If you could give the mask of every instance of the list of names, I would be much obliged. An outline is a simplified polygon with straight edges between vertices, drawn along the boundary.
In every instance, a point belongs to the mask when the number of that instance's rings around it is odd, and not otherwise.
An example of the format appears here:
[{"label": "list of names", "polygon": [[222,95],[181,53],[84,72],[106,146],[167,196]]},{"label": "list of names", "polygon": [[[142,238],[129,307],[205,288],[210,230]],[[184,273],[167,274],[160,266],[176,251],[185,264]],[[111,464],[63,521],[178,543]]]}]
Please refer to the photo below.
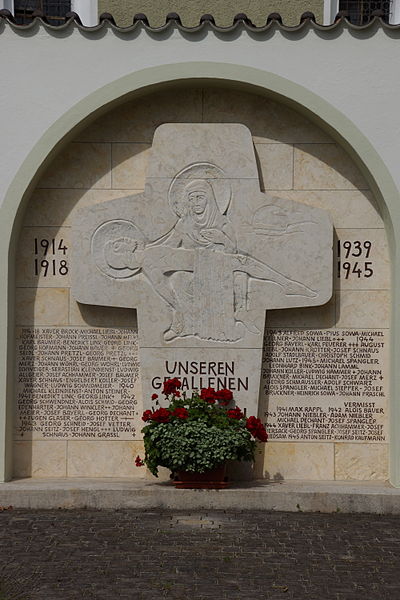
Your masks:
[{"label": "list of names", "polygon": [[16,431],[17,439],[111,439],[130,440],[135,437],[134,416],[137,403],[136,388],[139,377],[139,365],[137,347],[137,333],[127,329],[95,328],[25,328],[18,330],[17,343],[17,408]]},{"label": "list of names", "polygon": [[277,330],[269,329],[266,334],[262,378],[262,385],[266,401],[265,417],[271,440],[308,441],[387,442],[387,420],[386,416],[387,398],[387,332],[383,330]]}]

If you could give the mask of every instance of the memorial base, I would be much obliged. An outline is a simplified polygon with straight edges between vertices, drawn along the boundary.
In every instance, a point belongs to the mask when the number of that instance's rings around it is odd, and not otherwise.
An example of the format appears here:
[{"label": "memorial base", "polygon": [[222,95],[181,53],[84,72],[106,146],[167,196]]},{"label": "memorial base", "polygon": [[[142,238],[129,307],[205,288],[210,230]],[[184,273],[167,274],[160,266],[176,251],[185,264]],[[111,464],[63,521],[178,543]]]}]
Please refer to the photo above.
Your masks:
[{"label": "memorial base", "polygon": [[66,479],[22,479],[0,484],[0,507],[18,509],[114,509],[190,511],[195,510],[247,510],[296,512],[400,514],[400,489],[382,481],[370,482],[345,481],[341,482],[288,480],[283,482],[268,482],[264,480],[257,480],[250,482],[234,482],[228,490],[176,490],[169,482],[161,483],[150,482],[144,479],[100,479],[70,478]]}]

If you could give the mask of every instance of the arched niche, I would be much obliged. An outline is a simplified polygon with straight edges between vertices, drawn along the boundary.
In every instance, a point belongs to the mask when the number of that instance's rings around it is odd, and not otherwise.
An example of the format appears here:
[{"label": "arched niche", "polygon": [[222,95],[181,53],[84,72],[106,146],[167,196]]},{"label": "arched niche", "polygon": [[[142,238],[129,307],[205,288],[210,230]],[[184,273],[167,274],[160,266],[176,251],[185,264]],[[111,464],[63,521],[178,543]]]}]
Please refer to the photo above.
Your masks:
[{"label": "arched niche", "polygon": [[[310,163],[326,169],[325,176],[333,171],[350,185],[332,183],[331,195],[338,191],[351,194],[356,190],[366,196],[368,186],[374,198],[369,205],[374,210],[374,202],[384,221],[389,241],[391,264],[395,261],[393,240],[397,216],[395,206],[397,193],[384,165],[360,132],[340,114],[325,102],[301,87],[272,75],[249,69],[224,65],[225,78],[217,65],[196,64],[191,71],[184,65],[171,67],[162,75],[156,68],[123,79],[92,94],[50,128],[25,162],[9,191],[3,210],[3,243],[10,245],[9,280],[12,286],[2,291],[12,297],[16,275],[14,265],[15,251],[26,204],[39,190],[32,197],[32,192],[43,175],[49,187],[40,189],[63,189],[54,183],[55,167],[61,168],[68,144],[87,145],[115,145],[111,177],[118,182],[118,192],[132,189],[132,170],[123,168],[125,161],[138,170],[145,164],[145,151],[151,140],[148,132],[141,136],[113,139],[108,137],[113,114],[122,115],[127,106],[141,103],[148,111],[152,101],[157,105],[157,96],[170,97],[169,104],[176,107],[161,120],[185,119],[217,122],[234,118],[250,126],[258,152],[263,187],[287,197],[296,195],[300,201],[309,201],[311,196],[316,197],[318,189],[306,183]],[[3,446],[4,480],[12,474],[12,434],[11,415],[14,395],[12,367],[14,342],[13,335],[14,316],[12,302],[8,302],[3,327],[9,338],[8,348],[4,348],[4,398],[3,414],[7,415]],[[396,354],[396,302],[392,302],[392,332],[391,365]],[[396,483],[396,431],[391,431],[392,482]],[[94,177],[91,188],[114,193],[111,185],[98,183],[107,175],[105,166],[103,175]],[[281,169],[280,182],[276,185],[278,166],[291,163],[296,170]],[[146,129],[146,110],[141,123],[136,123],[136,131]],[[392,369],[391,399],[395,397],[396,380]],[[263,118],[276,132],[262,131]],[[350,166],[342,151],[349,154],[357,167]],[[78,197],[83,187],[70,187]],[[396,414],[396,404],[391,400],[391,415]],[[396,294],[396,279],[392,283],[392,294]],[[195,81],[192,77],[194,67],[199,77]],[[257,98],[256,103],[261,109],[251,103],[251,98]],[[291,134],[285,137],[287,129],[293,128]],[[279,475],[279,471],[269,474],[274,477]],[[273,162],[277,168],[268,169]],[[274,114],[274,107],[279,107],[278,112]],[[15,201],[20,193],[20,203]],[[328,461],[335,456],[331,452]],[[180,110],[176,108],[178,98]]]}]

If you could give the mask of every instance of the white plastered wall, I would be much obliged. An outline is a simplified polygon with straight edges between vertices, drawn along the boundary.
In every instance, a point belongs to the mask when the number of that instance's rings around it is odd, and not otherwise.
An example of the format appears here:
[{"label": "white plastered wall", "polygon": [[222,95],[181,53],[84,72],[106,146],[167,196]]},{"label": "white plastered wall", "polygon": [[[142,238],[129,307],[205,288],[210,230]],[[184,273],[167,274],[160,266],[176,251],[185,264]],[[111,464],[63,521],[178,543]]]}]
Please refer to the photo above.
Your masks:
[{"label": "white plastered wall", "polygon": [[[400,230],[400,173],[398,169],[400,116],[398,109],[400,81],[392,75],[392,64],[400,50],[398,34],[389,36],[381,29],[361,36],[346,30],[340,35],[329,33],[284,34],[279,31],[263,36],[251,36],[246,32],[223,36],[212,33],[185,35],[176,30],[153,36],[143,31],[122,36],[110,31],[85,35],[76,27],[62,40],[44,29],[28,38],[21,36],[5,24],[0,31],[2,54],[8,56],[8,68],[4,75],[6,93],[0,99],[1,114],[9,116],[3,122],[1,143],[3,148],[0,183],[3,223],[12,224],[18,203],[43,160],[55,144],[91,112],[124,93],[163,81],[194,78],[238,81],[286,95],[336,128],[351,149],[352,141],[361,166],[378,194],[382,191],[381,207],[387,218],[388,235],[392,237],[392,259],[395,271],[397,257],[392,228]],[[6,341],[13,327],[8,310],[7,282],[9,276],[6,259],[2,266],[1,330],[0,397],[0,455],[2,478],[6,478],[5,435],[11,424],[11,405],[12,369],[6,355]],[[398,352],[397,285],[394,281],[394,342],[392,355],[395,362]],[[396,422],[398,379],[396,370],[392,368],[392,423]],[[397,437],[392,435],[393,481],[398,484]],[[7,256],[10,230],[2,234],[3,256]],[[23,64],[26,77],[15,77]],[[377,115],[385,114],[385,119],[377,119]]]},{"label": "white plastered wall", "polygon": [[98,22],[98,0],[71,0],[71,10],[78,14],[83,24],[87,26],[95,26]]},{"label": "white plastered wall", "polygon": [[7,9],[11,11],[12,13],[14,10],[14,0],[0,0],[0,8]]},{"label": "white plastered wall", "polygon": [[[8,90],[0,99],[2,112],[11,118],[3,120],[2,145],[8,149],[1,163],[0,193],[2,198],[26,156],[50,126],[75,105],[96,90],[126,75],[152,67],[181,63],[202,62],[234,64],[275,74],[303,87],[333,106],[361,131],[380,155],[396,182],[400,186],[400,173],[398,163],[400,113],[398,107],[400,80],[394,76],[392,66],[400,49],[400,32],[387,35],[381,28],[372,35],[344,31],[342,35],[331,33],[285,34],[278,31],[274,34],[251,36],[244,31],[238,36],[207,34],[182,35],[179,31],[150,35],[145,32],[117,35],[113,32],[84,34],[76,28],[62,40],[41,28],[41,33],[26,38],[13,31],[10,26],[3,25],[0,38],[3,56],[7,56],[8,68],[3,74],[3,88]],[[17,72],[21,73],[21,65],[26,76],[14,76]],[[201,74],[194,69],[193,78]],[[385,119],[377,118],[377,114],[385,115]]]},{"label": "white plastered wall", "polygon": [[391,13],[390,22],[392,24],[399,24],[400,22],[400,0],[393,0],[392,3]]},{"label": "white plastered wall", "polygon": [[339,0],[324,0],[324,4],[323,23],[325,25],[329,25],[334,22],[336,16],[339,10]]}]

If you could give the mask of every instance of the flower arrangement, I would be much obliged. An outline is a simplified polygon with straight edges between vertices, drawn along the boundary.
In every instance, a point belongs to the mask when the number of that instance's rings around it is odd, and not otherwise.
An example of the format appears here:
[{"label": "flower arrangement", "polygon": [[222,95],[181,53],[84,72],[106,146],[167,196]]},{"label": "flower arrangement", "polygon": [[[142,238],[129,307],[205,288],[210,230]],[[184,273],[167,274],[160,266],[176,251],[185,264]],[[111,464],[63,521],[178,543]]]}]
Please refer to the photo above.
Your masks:
[{"label": "flower arrangement", "polygon": [[247,417],[238,406],[229,408],[233,401],[233,392],[227,389],[216,391],[212,388],[201,389],[199,394],[195,389],[190,397],[184,392],[180,393],[181,382],[177,377],[164,382],[163,393],[169,403],[167,407],[161,407],[158,402],[158,394],[153,394],[152,399],[159,407],[144,411],[142,418],[146,423],[142,431],[144,435],[145,455],[144,461],[138,456],[135,461],[137,466],[146,465],[153,475],[158,476],[158,466],[168,467],[172,472],[183,471],[202,473],[214,469],[228,460],[241,460],[250,461],[254,460],[256,441],[266,442],[268,437],[264,426],[258,418],[253,416]]}]

